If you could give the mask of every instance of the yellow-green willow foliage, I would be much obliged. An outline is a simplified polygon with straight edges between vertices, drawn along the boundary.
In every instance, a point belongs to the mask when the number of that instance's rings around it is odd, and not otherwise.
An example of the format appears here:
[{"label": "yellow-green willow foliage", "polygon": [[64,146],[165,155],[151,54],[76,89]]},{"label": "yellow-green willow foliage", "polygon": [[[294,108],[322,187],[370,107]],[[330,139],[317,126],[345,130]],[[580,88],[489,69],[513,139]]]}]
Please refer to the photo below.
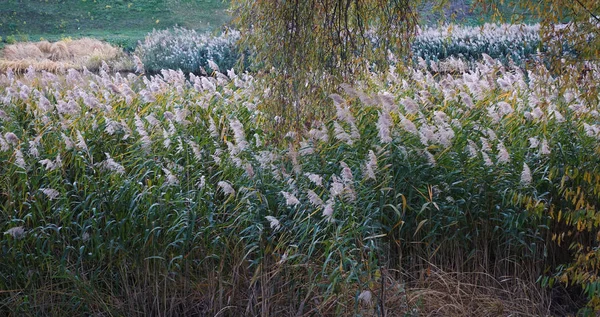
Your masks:
[{"label": "yellow-green willow foliage", "polygon": [[[237,26],[242,32],[242,43],[256,52],[255,60],[271,79],[269,83],[278,83],[270,89],[273,105],[266,106],[285,120],[292,119],[297,125],[301,118],[320,117],[325,109],[319,106],[319,100],[323,101],[327,90],[344,82],[348,82],[370,67],[387,64],[388,48],[399,54],[407,52],[409,40],[415,32],[416,24],[415,6],[417,1],[405,0],[312,0],[297,1],[275,0],[232,0],[232,8]],[[310,103],[310,109],[306,106]]]}]

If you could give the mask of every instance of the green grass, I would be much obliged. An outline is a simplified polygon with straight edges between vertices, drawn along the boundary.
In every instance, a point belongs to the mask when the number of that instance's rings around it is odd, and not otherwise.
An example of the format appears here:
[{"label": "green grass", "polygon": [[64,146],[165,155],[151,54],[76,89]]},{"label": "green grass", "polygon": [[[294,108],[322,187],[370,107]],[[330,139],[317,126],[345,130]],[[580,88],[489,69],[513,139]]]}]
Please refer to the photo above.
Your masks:
[{"label": "green grass", "polygon": [[106,40],[112,43],[118,44],[126,48],[133,48],[136,42],[153,29],[163,29],[177,25],[188,28],[203,31],[210,31],[230,21],[226,11],[228,5],[227,1],[215,0],[93,0],[33,0],[29,1],[5,0],[0,5],[0,37],[6,41],[7,36],[15,36],[18,41],[23,35],[27,35],[30,40],[38,40],[42,38],[49,40],[55,40],[64,37],[81,37],[88,36]]},{"label": "green grass", "polygon": [[445,24],[451,22],[471,26],[477,26],[496,21],[497,22],[508,23],[512,20],[519,21],[530,24],[538,22],[538,21],[518,7],[518,1],[516,0],[494,1],[497,10],[485,10],[480,7],[473,8],[474,0],[450,0],[447,5],[443,7],[443,12],[438,9],[435,4],[441,1],[430,1],[423,5],[419,10],[421,23],[429,25]]},{"label": "green grass", "polygon": [[[176,25],[200,31],[211,31],[230,21],[227,9],[230,1],[216,0],[32,0],[28,1],[14,0],[4,0],[0,6],[0,47],[13,40],[20,41],[37,41],[41,39],[55,41],[65,37],[91,37],[101,39],[120,46],[127,50],[134,50],[138,40],[143,39],[146,34],[154,29],[165,29]],[[479,25],[494,20],[492,12],[484,13],[481,9],[471,10],[472,0],[452,0],[443,13],[435,9],[431,2],[419,8],[422,23],[433,25],[452,21],[469,25]],[[510,17],[513,12],[513,1],[507,1],[498,7],[504,17]],[[526,18],[525,22],[534,22]]]}]

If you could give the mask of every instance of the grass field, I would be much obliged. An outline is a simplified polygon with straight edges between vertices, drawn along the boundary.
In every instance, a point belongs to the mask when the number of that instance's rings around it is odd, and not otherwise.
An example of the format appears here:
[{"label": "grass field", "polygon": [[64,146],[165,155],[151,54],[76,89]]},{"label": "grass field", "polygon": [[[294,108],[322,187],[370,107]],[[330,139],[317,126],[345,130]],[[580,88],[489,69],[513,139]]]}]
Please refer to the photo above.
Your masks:
[{"label": "grass field", "polygon": [[55,40],[64,37],[92,37],[102,39],[126,48],[133,48],[137,40],[141,39],[154,28],[163,29],[177,25],[202,31],[208,31],[220,26],[227,22],[229,18],[226,12],[228,5],[227,1],[215,0],[54,0],[33,0],[29,1],[11,0],[4,0],[0,6],[0,36],[5,41],[12,36],[18,41],[26,39],[37,41],[41,38]]},{"label": "grass field", "polygon": [[[176,25],[200,31],[212,31],[231,20],[226,11],[230,1],[216,0],[43,0],[4,0],[0,6],[0,47],[11,41],[37,41],[41,39],[55,41],[65,37],[90,37],[104,40],[122,47],[127,50],[134,50],[138,40],[143,39],[146,34],[154,29],[165,29]],[[422,23],[432,25],[453,21],[468,25],[480,25],[491,20],[493,12],[484,13],[481,9],[471,10],[472,0],[451,0],[442,12],[436,9],[433,1],[421,7],[420,12]],[[498,5],[501,12],[508,17],[515,13],[511,0]]]},{"label": "grass field", "polygon": [[497,20],[499,13],[504,20],[500,22],[508,23],[512,20],[518,20],[525,23],[532,24],[539,22],[538,20],[533,18],[530,13],[525,12],[518,6],[517,1],[512,0],[498,1],[494,1],[495,10],[490,7],[486,9],[479,7],[473,8],[474,0],[452,0],[447,2],[441,12],[435,4],[442,1],[430,1],[421,7],[419,11],[421,24],[434,25],[445,24],[451,22],[471,26],[477,26]]}]

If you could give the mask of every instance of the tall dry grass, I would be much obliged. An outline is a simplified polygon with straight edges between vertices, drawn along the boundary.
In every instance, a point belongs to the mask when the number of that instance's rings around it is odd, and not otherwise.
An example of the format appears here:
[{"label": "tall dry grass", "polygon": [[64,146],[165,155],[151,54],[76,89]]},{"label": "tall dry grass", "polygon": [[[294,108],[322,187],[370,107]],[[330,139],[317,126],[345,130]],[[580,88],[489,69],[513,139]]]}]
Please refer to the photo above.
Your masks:
[{"label": "tall dry grass", "polygon": [[[550,316],[549,303],[549,297],[539,290],[539,286],[532,282],[513,277],[498,278],[482,272],[448,272],[432,265],[429,269],[422,270],[420,276],[406,276],[401,279],[387,279],[387,292],[391,295],[385,300],[391,311],[406,311],[410,309],[418,311],[418,316]],[[393,306],[399,302],[409,309],[399,309]],[[405,282],[398,284],[400,280]]]},{"label": "tall dry grass", "polygon": [[69,68],[78,69],[79,65],[68,62],[59,62],[48,60],[25,59],[15,60],[6,60],[0,59],[0,72],[7,72],[10,68],[13,72],[21,73],[25,72],[30,66],[37,70],[42,70],[55,73],[61,73],[66,72]]},{"label": "tall dry grass", "polygon": [[98,70],[103,61],[112,66],[113,70],[119,71],[128,69],[132,63],[123,62],[128,58],[121,49],[96,39],[88,38],[80,38],[82,39],[71,40],[67,39],[52,43],[46,41],[42,41],[33,43],[29,42],[19,43],[6,46],[1,53],[2,59],[0,59],[0,71],[4,72],[10,68],[16,71],[22,71],[31,66],[37,70],[42,70],[54,72],[58,72],[63,71],[69,68],[80,69],[87,68],[90,70]]}]

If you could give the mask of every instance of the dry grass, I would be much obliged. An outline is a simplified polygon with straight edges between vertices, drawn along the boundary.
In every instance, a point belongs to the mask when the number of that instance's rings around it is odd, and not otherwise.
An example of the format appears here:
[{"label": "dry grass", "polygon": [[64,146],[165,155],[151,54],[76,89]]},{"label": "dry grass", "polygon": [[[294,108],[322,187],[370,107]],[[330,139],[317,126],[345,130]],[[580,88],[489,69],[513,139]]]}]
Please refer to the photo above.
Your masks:
[{"label": "dry grass", "polygon": [[90,56],[103,56],[107,58],[112,59],[118,57],[122,52],[121,50],[110,45],[110,44],[93,39],[89,38],[84,38],[76,40],[70,41],[66,41],[65,43],[68,49],[69,53],[76,57],[83,56],[81,57]]},{"label": "dry grass", "polygon": [[114,47],[107,43],[95,39],[87,38],[73,40],[64,40],[57,42],[51,43],[47,41],[42,41],[34,43],[28,42],[15,44],[6,46],[1,53],[2,59],[0,59],[0,71],[3,72],[10,68],[14,71],[21,71],[26,69],[31,66],[38,70],[44,70],[54,72],[59,72],[69,68],[82,69],[85,67],[91,70],[97,70],[103,61],[112,66],[113,70],[122,71],[132,63],[125,62],[126,56],[120,48]]},{"label": "dry grass", "polygon": [[[547,316],[566,315],[568,312],[551,312],[550,307],[550,294],[532,282],[513,277],[497,278],[483,272],[448,272],[432,267],[431,269],[397,273],[388,270],[384,270],[383,279],[369,286],[372,296],[370,302],[361,301],[355,302],[359,293],[365,290],[366,284],[361,288],[355,286],[337,289],[334,294],[327,295],[315,291],[307,294],[294,293],[294,289],[289,289],[290,285],[300,282],[298,278],[277,269],[263,274],[257,279],[259,287],[250,287],[243,283],[219,294],[218,277],[205,283],[207,292],[197,291],[193,296],[196,302],[206,303],[208,311],[228,310],[231,316],[254,315],[299,316],[306,317],[315,315],[326,316],[371,316],[404,317],[429,316],[433,317],[498,316]],[[224,302],[219,296],[229,298],[228,302]],[[243,291],[235,292],[236,288]]]},{"label": "dry grass", "polygon": [[[401,280],[387,276],[385,290],[386,316],[521,316],[551,316],[548,294],[542,291],[538,285],[511,277],[499,279],[485,273],[476,272],[472,273],[452,272],[445,272],[435,268],[424,272],[417,278],[404,276]],[[380,288],[377,293],[381,292]]]},{"label": "dry grass", "polygon": [[43,51],[47,52],[51,50],[52,45],[53,44],[49,42],[44,40],[45,41],[36,42],[35,45],[42,51]]},{"label": "dry grass", "polygon": [[62,42],[57,42],[51,45],[50,48],[49,54],[48,58],[51,60],[56,61],[67,60],[72,58],[73,56],[69,51],[68,47],[65,43],[61,41]]},{"label": "dry grass", "polygon": [[18,43],[20,44],[7,45],[3,51],[3,55],[4,59],[9,60],[16,60],[31,59],[33,60],[44,59],[45,57],[44,53],[33,43]]},{"label": "dry grass", "polygon": [[43,70],[50,72],[57,73],[61,73],[71,68],[76,69],[81,69],[80,65],[75,64],[67,62],[57,62],[49,60],[24,59],[18,60],[6,60],[0,59],[0,73],[5,72],[9,69],[11,69],[15,72],[19,73],[24,72],[27,68],[31,66],[35,69],[40,71]]}]

